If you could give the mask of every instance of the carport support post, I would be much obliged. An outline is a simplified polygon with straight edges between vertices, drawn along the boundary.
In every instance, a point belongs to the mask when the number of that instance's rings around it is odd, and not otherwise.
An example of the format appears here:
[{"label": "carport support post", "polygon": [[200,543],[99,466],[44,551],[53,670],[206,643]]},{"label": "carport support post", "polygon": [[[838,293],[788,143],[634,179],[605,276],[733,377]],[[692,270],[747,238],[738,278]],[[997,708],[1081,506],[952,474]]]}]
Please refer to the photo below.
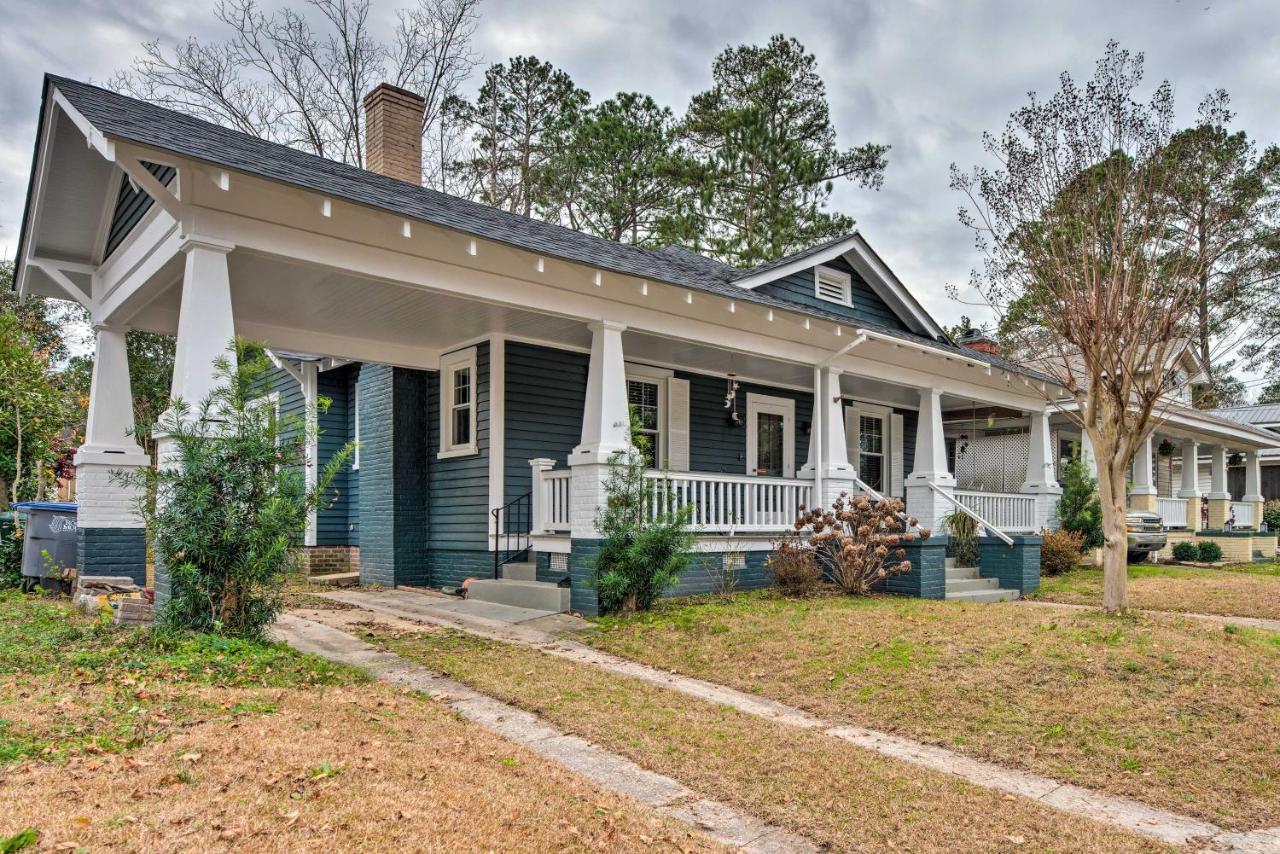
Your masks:
[{"label": "carport support post", "polygon": [[1245,464],[1245,494],[1241,500],[1254,505],[1254,526],[1255,530],[1261,526],[1265,504],[1265,498],[1261,492],[1260,450],[1254,449],[1247,453]]},{"label": "carport support post", "polygon": [[[233,245],[194,237],[186,240],[181,247],[185,260],[171,392],[171,397],[180,400],[194,413],[214,390],[229,381],[219,375],[215,362],[224,357],[235,367],[234,328],[227,257]],[[159,466],[179,466],[173,442],[161,429],[155,434]],[[168,572],[157,558],[155,573],[156,603],[161,606],[170,596]],[[161,420],[170,418],[167,412]]]},{"label": "carport support post", "polygon": [[905,480],[907,512],[917,518],[921,526],[940,532],[943,518],[952,511],[953,505],[929,485],[949,495],[954,492],[955,479],[948,469],[940,399],[943,391],[936,388],[922,388],[919,393],[920,401],[914,461],[914,469]]},{"label": "carport support post", "polygon": [[1133,484],[1129,491],[1129,508],[1133,510],[1155,512],[1157,504],[1157,490],[1153,483],[1152,475],[1153,469],[1153,435],[1148,435],[1140,444],[1135,454],[1132,466],[1132,476]]},{"label": "carport support post", "polygon": [[626,325],[610,321],[591,323],[592,341],[580,442],[568,457],[571,474],[570,526],[572,543],[570,556],[571,606],[573,610],[592,615],[598,612],[598,603],[594,587],[594,563],[601,537],[596,525],[598,510],[605,505],[610,465],[616,454],[625,453],[631,447],[630,412],[627,401],[625,362],[621,337]]},{"label": "carport support post", "polygon": [[1201,530],[1201,495],[1199,490],[1198,467],[1199,444],[1194,440],[1185,440],[1182,446],[1182,479],[1178,497],[1187,501],[1187,530],[1194,531]]},{"label": "carport support post", "polygon": [[1030,443],[1026,479],[1021,488],[1022,493],[1036,495],[1036,529],[1044,529],[1055,523],[1058,502],[1063,490],[1056,479],[1053,458],[1052,438],[1049,421],[1048,409],[1030,414]]},{"label": "carport support post", "polygon": [[1231,496],[1227,486],[1227,447],[1220,445],[1215,445],[1210,448],[1211,470],[1211,490],[1208,495],[1208,530],[1223,530],[1230,515]]},{"label": "carport support post", "polygon": [[141,493],[140,488],[119,483],[113,475],[149,466],[152,460],[138,445],[131,433],[134,425],[131,388],[126,347],[126,328],[99,324],[96,328],[96,346],[84,443],[75,456],[78,509],[77,520],[78,568],[81,575],[128,575],[140,586],[146,583],[146,540],[144,523],[137,510],[136,502]]}]

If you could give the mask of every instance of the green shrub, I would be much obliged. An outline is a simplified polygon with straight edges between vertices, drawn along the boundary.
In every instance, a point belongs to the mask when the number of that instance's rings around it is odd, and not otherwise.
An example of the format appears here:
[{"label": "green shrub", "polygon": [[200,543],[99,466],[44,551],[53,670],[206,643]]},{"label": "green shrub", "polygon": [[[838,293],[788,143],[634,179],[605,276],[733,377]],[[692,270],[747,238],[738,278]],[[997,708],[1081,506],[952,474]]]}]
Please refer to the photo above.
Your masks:
[{"label": "green shrub", "polygon": [[8,514],[10,519],[0,519],[0,589],[17,588],[21,585],[21,571],[22,539],[19,531],[13,519],[14,514]]},{"label": "green shrub", "polygon": [[195,408],[177,400],[158,426],[174,441],[174,465],[155,470],[142,468],[116,478],[144,489],[137,508],[147,523],[156,561],[168,569],[172,596],[156,617],[160,632],[196,631],[252,640],[260,640],[280,609],[282,589],[294,546],[301,540],[309,511],[322,501],[334,476],[349,460],[354,447],[350,443],[334,455],[309,490],[304,481],[308,441],[307,418],[280,416],[260,403],[271,364],[261,346],[235,341],[236,366],[225,356],[216,365],[223,383]]},{"label": "green shrub", "polygon": [[1266,525],[1268,530],[1273,532],[1280,531],[1280,499],[1267,501],[1264,506],[1263,517],[1263,521]]},{"label": "green shrub", "polygon": [[1187,562],[1198,560],[1199,555],[1199,550],[1194,542],[1182,541],[1174,544],[1172,551],[1173,558],[1178,561]]},{"label": "green shrub", "polygon": [[977,566],[979,554],[977,539],[977,522],[972,517],[957,508],[946,516],[943,521],[949,535],[948,550],[958,566],[965,567]]},{"label": "green shrub", "polygon": [[1079,563],[1084,541],[1084,536],[1076,531],[1058,530],[1042,532],[1041,559],[1041,574],[1047,576],[1063,574],[1074,569]]},{"label": "green shrub", "polygon": [[[659,490],[655,481],[645,477],[647,453],[646,438],[638,429],[634,412],[632,434],[633,448],[611,456],[609,474],[605,485],[606,501],[597,518],[597,527],[604,536],[596,561],[596,583],[601,609],[606,612],[646,610],[669,588],[679,582],[679,577],[690,564],[694,538],[689,526],[691,506],[676,507],[669,491]],[[646,508],[658,507],[655,518],[647,519]]]},{"label": "green shrub", "polygon": [[1097,490],[1097,483],[1080,457],[1076,455],[1062,467],[1063,492],[1057,506],[1057,514],[1061,529],[1080,534],[1082,539],[1081,551],[1098,548],[1104,544],[1102,528],[1102,513]]},{"label": "green shrub", "polygon": [[1218,543],[1211,541],[1204,541],[1199,543],[1197,551],[1198,555],[1198,559],[1202,562],[1216,562],[1221,560],[1223,556],[1223,551]]}]

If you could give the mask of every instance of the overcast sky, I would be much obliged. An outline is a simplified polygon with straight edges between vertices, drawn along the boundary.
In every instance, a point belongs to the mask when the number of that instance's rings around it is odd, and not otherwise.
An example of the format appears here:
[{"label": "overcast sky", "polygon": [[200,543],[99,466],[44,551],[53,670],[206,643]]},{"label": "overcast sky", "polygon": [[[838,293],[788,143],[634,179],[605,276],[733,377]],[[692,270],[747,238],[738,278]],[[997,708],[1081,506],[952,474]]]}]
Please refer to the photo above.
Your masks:
[{"label": "overcast sky", "polygon": [[[620,90],[643,90],[681,114],[691,95],[709,86],[711,59],[728,44],[762,43],[775,32],[796,36],[816,56],[827,87],[835,125],[843,146],[870,141],[892,145],[884,187],[880,192],[840,187],[833,206],[853,216],[871,243],[940,321],[953,322],[963,312],[980,318],[983,312],[948,299],[945,285],[965,281],[976,260],[969,235],[956,222],[957,195],[948,190],[948,167],[954,161],[965,167],[982,158],[980,134],[1000,127],[1032,90],[1047,94],[1063,70],[1085,80],[1110,37],[1145,55],[1148,84],[1167,78],[1175,85],[1180,113],[1189,120],[1206,91],[1221,86],[1231,93],[1237,126],[1263,142],[1280,141],[1280,3],[1275,0],[994,0],[990,2],[825,0],[818,2],[762,0],[675,0],[590,3],[583,0],[484,0],[475,45],[487,63],[531,53],[564,69],[598,101]],[[48,71],[99,82],[130,61],[144,39],[217,38],[222,29],[209,10],[213,3],[178,0],[6,0],[6,39],[0,58],[0,118],[6,131],[0,139],[0,252],[13,253],[28,179],[42,72]],[[378,18],[389,22],[401,0],[373,0]]]}]

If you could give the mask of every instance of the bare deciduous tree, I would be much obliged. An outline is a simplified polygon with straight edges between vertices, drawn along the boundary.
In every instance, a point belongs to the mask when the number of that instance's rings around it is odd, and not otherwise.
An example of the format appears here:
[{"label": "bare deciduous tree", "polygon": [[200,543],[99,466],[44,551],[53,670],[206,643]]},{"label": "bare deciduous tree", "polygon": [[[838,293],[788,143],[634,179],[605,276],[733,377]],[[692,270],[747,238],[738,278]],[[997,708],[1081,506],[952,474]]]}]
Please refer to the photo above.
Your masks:
[{"label": "bare deciduous tree", "polygon": [[1018,314],[1023,322],[1001,324],[1020,358],[1049,375],[1068,397],[1061,409],[1089,435],[1097,457],[1104,532],[1104,607],[1112,612],[1127,608],[1126,543],[1126,491],[1130,465],[1139,447],[1175,404],[1189,378],[1176,368],[1196,340],[1196,311],[1202,260],[1191,235],[1170,227],[1175,213],[1169,201],[1180,166],[1173,140],[1174,105],[1171,85],[1162,82],[1145,104],[1134,99],[1142,79],[1143,57],[1123,51],[1113,41],[1098,64],[1093,79],[1081,88],[1065,73],[1058,90],[1047,102],[1036,98],[1013,114],[1001,135],[984,135],[984,150],[999,163],[994,169],[978,166],[967,174],[952,166],[952,186],[969,198],[959,214],[986,260],[971,282],[1001,319]]},{"label": "bare deciduous tree", "polygon": [[363,97],[382,80],[420,94],[427,100],[424,121],[424,178],[428,184],[444,189],[444,164],[452,157],[453,135],[445,125],[441,107],[468,76],[479,59],[470,48],[480,0],[421,0],[397,12],[395,28],[387,39],[379,39],[370,20],[370,0],[307,0],[311,15],[289,6],[267,14],[256,0],[219,0],[214,14],[232,33],[226,41],[205,44],[191,36],[168,51],[159,41],[148,42],[130,69],[116,73],[110,84],[123,92],[267,139],[363,167]]}]

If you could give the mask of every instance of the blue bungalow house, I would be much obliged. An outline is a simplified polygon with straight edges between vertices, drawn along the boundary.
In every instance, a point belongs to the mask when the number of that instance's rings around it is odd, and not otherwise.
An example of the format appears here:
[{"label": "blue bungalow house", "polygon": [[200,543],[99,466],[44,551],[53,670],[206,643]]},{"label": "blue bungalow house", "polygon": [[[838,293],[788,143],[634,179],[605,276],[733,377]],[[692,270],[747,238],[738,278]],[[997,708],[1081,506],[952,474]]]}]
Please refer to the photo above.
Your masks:
[{"label": "blue bungalow house", "polygon": [[[800,504],[825,503],[842,492],[898,496],[928,526],[958,507],[981,518],[990,532],[978,578],[945,571],[942,536],[912,551],[913,573],[894,579],[894,590],[927,597],[1006,598],[1037,584],[1039,531],[1050,523],[1059,491],[1055,470],[1064,428],[1052,421],[1055,390],[1048,377],[950,339],[858,232],[750,270],[734,268],[673,245],[657,250],[622,245],[420,187],[420,98],[384,84],[367,97],[369,170],[329,161],[69,79],[47,76],[17,267],[19,292],[76,299],[92,314],[97,349],[86,441],[77,458],[83,571],[144,574],[144,534],[127,490],[109,477],[112,471],[151,464],[133,441],[124,333],[132,328],[177,334],[174,396],[196,402],[215,385],[213,363],[236,333],[267,343],[279,366],[266,399],[283,410],[308,411],[318,395],[331,399],[312,458],[321,463],[349,437],[359,441],[358,456],[306,529],[306,557],[316,571],[356,570],[365,583],[459,587],[468,578],[472,596],[592,613],[596,517],[611,456],[629,443],[629,411],[636,410],[653,445],[652,476],[693,509],[701,558],[741,566],[745,585],[765,584],[769,542],[791,523]],[[954,472],[982,442],[1017,434],[1019,451],[1001,460],[1000,478],[958,484]],[[1241,426],[1230,435],[1246,452],[1260,440]],[[678,591],[695,592],[703,580],[691,572]],[[982,436],[962,426],[981,412]]]}]

